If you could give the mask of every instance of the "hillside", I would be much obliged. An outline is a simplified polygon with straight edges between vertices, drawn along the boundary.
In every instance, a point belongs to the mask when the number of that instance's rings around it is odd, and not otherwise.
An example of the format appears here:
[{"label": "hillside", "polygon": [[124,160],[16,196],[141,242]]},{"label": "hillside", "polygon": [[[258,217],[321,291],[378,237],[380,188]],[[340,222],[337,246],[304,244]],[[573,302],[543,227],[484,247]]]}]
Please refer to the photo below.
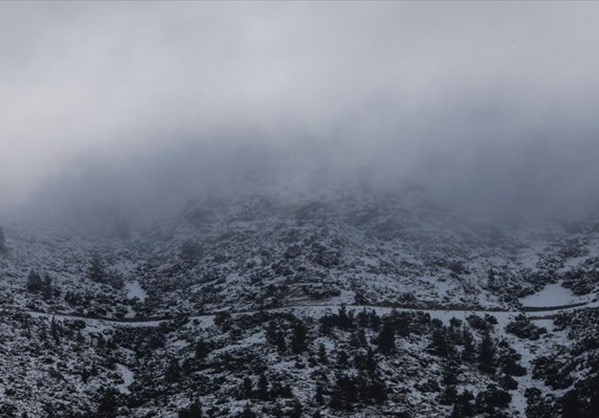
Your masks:
[{"label": "hillside", "polygon": [[592,220],[472,219],[439,207],[421,191],[412,189],[396,193],[357,191],[288,196],[281,193],[252,193],[197,197],[172,218],[115,221],[95,226],[13,222],[4,224],[5,250],[0,257],[1,310],[0,359],[0,411],[2,416],[57,417],[342,416],[463,417],[597,417],[599,334],[583,324],[595,324],[598,310],[599,222]]}]

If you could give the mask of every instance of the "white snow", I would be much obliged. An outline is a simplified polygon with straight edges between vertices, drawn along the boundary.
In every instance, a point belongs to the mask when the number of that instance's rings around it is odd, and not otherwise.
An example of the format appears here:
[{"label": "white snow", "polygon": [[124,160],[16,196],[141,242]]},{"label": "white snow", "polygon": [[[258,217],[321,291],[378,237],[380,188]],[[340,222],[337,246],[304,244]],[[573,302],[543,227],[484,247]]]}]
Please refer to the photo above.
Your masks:
[{"label": "white snow", "polygon": [[116,365],[117,371],[120,375],[124,382],[116,388],[122,393],[130,393],[129,387],[134,381],[134,375],[132,371],[124,365],[117,363]]},{"label": "white snow", "polygon": [[142,303],[146,300],[148,296],[144,289],[141,286],[138,281],[130,281],[125,283],[125,288],[127,292],[127,297],[130,299],[138,298]]},{"label": "white snow", "polygon": [[570,290],[563,287],[558,283],[545,286],[545,288],[539,292],[525,297],[520,300],[523,306],[532,307],[545,307],[560,306],[584,302],[582,298],[575,296]]}]

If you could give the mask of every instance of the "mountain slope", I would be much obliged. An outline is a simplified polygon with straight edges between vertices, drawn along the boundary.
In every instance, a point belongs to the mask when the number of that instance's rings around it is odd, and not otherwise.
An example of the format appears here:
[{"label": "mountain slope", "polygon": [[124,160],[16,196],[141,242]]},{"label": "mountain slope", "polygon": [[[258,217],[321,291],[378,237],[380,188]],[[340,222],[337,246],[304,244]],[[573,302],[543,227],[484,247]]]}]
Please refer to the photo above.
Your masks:
[{"label": "mountain slope", "polygon": [[189,202],[180,215],[147,223],[111,221],[108,227],[7,224],[4,229],[7,250],[0,258],[1,304],[0,361],[3,416],[96,417],[198,416],[200,406],[206,416],[395,416],[418,417],[475,416],[596,416],[597,335],[580,325],[596,316],[599,255],[599,229],[593,220],[546,221],[465,219],[434,205],[420,190],[406,190],[398,194],[354,191],[294,196],[270,193],[198,198]]}]

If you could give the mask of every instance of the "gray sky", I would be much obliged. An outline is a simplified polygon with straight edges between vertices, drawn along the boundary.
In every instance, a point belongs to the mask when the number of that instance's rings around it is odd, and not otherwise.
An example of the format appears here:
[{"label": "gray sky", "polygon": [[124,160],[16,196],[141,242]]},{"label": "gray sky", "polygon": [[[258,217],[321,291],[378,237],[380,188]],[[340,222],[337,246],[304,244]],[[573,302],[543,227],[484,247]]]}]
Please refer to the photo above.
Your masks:
[{"label": "gray sky", "polygon": [[439,193],[464,199],[505,196],[511,199],[582,198],[592,195],[598,175],[599,27],[599,3],[545,2],[163,2],[1,2],[0,6],[0,208],[17,208],[46,193],[82,200],[90,190],[109,200],[143,190],[148,194],[159,194],[178,185],[184,194],[210,181],[260,177],[295,178],[308,182],[324,177],[355,175],[391,182],[407,179],[423,183]]}]

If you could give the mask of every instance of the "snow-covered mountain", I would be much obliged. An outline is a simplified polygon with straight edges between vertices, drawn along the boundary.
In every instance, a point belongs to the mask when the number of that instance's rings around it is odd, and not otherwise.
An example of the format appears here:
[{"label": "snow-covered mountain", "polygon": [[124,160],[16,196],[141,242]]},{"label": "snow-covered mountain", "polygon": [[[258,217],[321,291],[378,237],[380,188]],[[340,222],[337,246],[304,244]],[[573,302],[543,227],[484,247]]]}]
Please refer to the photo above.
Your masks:
[{"label": "snow-covered mountain", "polygon": [[483,219],[443,208],[418,188],[394,193],[359,189],[298,194],[276,192],[217,194],[195,198],[173,217],[147,220],[142,213],[99,226],[12,222],[4,223],[4,248],[0,259],[1,331],[0,340],[0,415],[40,417],[354,416],[457,417],[478,416],[501,417],[598,417],[599,335],[594,329],[599,305],[599,220],[588,218],[528,219],[511,215]]}]

